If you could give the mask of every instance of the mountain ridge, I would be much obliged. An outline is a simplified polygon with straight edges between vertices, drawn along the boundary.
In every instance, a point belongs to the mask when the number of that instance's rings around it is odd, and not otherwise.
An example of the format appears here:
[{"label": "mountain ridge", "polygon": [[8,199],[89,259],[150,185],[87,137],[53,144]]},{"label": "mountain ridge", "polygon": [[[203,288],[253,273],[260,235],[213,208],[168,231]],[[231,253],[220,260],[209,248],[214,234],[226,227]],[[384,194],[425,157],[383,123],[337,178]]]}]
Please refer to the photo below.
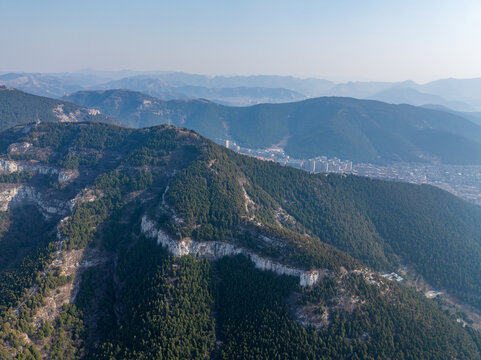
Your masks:
[{"label": "mountain ridge", "polygon": [[[263,104],[240,108],[224,106],[204,101],[157,101],[141,93],[124,90],[107,90],[100,93],[95,91],[75,93],[65,98],[78,104],[95,108],[122,121],[126,125],[139,127],[165,123],[188,127],[212,139],[230,139],[242,146],[261,148],[270,147],[287,139],[285,150],[288,155],[299,158],[322,156],[335,157],[360,162],[386,163],[397,161],[417,162],[434,161],[457,164],[481,164],[481,128],[465,118],[449,113],[406,105],[392,105],[373,100],[361,100],[350,98],[326,97],[281,104]],[[125,106],[125,111],[119,111],[119,106]],[[147,107],[143,100],[150,102]],[[441,148],[435,144],[444,144]]]},{"label": "mountain ridge", "polygon": [[[133,83],[131,90],[138,90],[158,96],[168,98],[173,97],[207,97],[211,100],[233,105],[246,105],[263,102],[284,102],[300,96],[307,98],[326,96],[339,96],[381,100],[398,104],[401,95],[403,102],[413,105],[424,105],[423,100],[439,105],[452,107],[459,111],[477,111],[481,109],[480,99],[473,96],[480,88],[479,79],[460,79],[454,78],[437,80],[422,84],[410,80],[395,82],[365,81],[333,82],[324,79],[310,78],[298,78],[290,76],[261,75],[245,76],[211,76],[168,71],[99,71],[87,70],[71,73],[9,73],[0,75],[0,83],[42,96],[61,97],[73,91],[128,87],[112,84]],[[159,93],[153,93],[155,86],[146,86],[157,82],[163,83],[165,87],[159,87]],[[229,92],[238,91],[237,98],[231,94],[226,97],[222,96],[222,87]],[[254,93],[249,95],[246,88],[264,92],[264,97]],[[284,94],[277,94],[271,89],[283,89]],[[245,88],[243,97],[239,97],[240,88]],[[184,86],[185,92],[177,91]]]},{"label": "mountain ridge", "polygon": [[[243,358],[273,358],[280,352],[290,357],[300,354],[320,359],[334,355],[339,358],[379,356],[421,356],[428,359],[475,358],[479,355],[476,333],[454,322],[460,315],[451,308],[449,317],[439,307],[448,309],[403,286],[382,278],[379,271],[396,270],[406,263],[411,269],[406,276],[420,276],[478,307],[477,271],[481,246],[477,240],[480,209],[433,187],[391,183],[355,177],[314,175],[236,154],[186,129],[165,125],[141,129],[130,129],[94,122],[46,123],[19,125],[0,133],[1,159],[15,162],[16,167],[8,166],[0,178],[0,194],[8,192],[12,185],[33,188],[22,202],[3,197],[7,211],[0,213],[0,235],[7,254],[0,254],[0,323],[5,324],[0,332],[0,351],[5,355],[92,359],[174,357],[210,358],[219,340],[218,355],[226,360],[235,356],[241,343],[248,344],[241,352]],[[50,218],[38,216],[33,226],[19,233],[17,227],[32,215],[39,202],[50,205],[54,199],[70,204],[64,212],[51,212]],[[299,288],[299,278],[260,271],[258,267],[290,275],[282,269],[322,269],[318,283]],[[212,262],[186,255],[194,248],[209,254],[212,246],[225,255],[235,255],[240,248],[254,255],[221,257]],[[155,242],[166,243],[166,235],[175,248],[171,256]],[[181,335],[182,343],[169,337],[173,328]],[[233,245],[231,252],[218,247],[219,242]],[[425,262],[429,256],[436,256],[438,262]],[[59,177],[58,172],[69,170],[68,176]],[[31,236],[43,228],[41,237]],[[46,172],[42,166],[58,170]],[[395,345],[386,345],[396,337]]]},{"label": "mountain ridge", "polygon": [[211,101],[226,105],[241,106],[246,106],[261,103],[267,103],[271,102],[276,103],[305,99],[305,95],[285,88],[249,87],[245,86],[212,88],[195,85],[185,85],[173,86],[163,80],[152,78],[134,77],[136,78],[127,78],[110,82],[96,87],[101,90],[122,89],[128,89],[141,92],[146,94],[163,100],[207,98]]},{"label": "mountain ridge", "polygon": [[[219,340],[218,356],[227,360],[239,353],[241,343],[248,344],[239,356],[249,358],[272,358],[277,353],[323,358],[335,355],[340,358],[379,356],[420,356],[427,359],[476,358],[480,351],[476,333],[456,323],[458,312],[380,276],[379,271],[396,270],[406,264],[414,270],[403,276],[421,276],[435,286],[442,286],[475,306],[479,306],[478,269],[480,209],[434,187],[392,183],[349,176],[317,175],[236,154],[187,129],[164,125],[136,130],[95,122],[64,123],[43,122],[37,125],[19,125],[0,133],[0,158],[11,162],[0,177],[0,193],[7,211],[0,214],[0,238],[6,253],[0,255],[0,351],[3,356],[27,356],[88,359],[174,357],[210,358]],[[322,280],[303,289],[296,278],[256,269],[254,256],[221,257],[212,263],[186,254],[187,242],[207,253],[221,241],[273,262],[298,269],[322,269]],[[54,204],[49,200],[61,200],[67,212],[54,212],[29,219],[40,204]],[[14,202],[15,196],[5,197],[13,186],[35,189],[24,194],[24,201]],[[156,244],[166,234],[180,252],[172,255]],[[183,341],[169,337],[174,328]],[[20,224],[31,221],[32,225],[19,232]],[[59,172],[68,170],[68,176],[58,177]],[[435,256],[438,262],[425,262],[431,256]],[[265,270],[276,270],[272,265],[265,265]],[[43,171],[45,166],[58,171]]]},{"label": "mountain ridge", "polygon": [[115,123],[116,120],[103,115],[97,110],[79,106],[68,102],[34,95],[12,88],[0,86],[0,130],[4,130],[9,127],[32,122],[33,121],[64,122],[87,121],[97,121],[111,123]]}]

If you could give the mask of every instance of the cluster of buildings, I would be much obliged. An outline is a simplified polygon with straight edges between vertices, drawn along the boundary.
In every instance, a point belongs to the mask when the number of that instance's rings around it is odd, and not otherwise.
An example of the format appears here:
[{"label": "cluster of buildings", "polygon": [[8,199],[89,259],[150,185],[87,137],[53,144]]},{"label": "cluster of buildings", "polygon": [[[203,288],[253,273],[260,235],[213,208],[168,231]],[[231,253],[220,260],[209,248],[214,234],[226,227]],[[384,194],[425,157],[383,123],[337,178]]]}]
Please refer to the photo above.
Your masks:
[{"label": "cluster of buildings", "polygon": [[[299,166],[299,168],[306,170],[313,173],[327,173],[331,172],[338,173],[348,173],[352,172],[353,168],[353,162],[348,160],[342,160],[335,157],[330,159],[325,156],[321,156],[312,159],[302,160]],[[287,162],[284,164],[289,166],[291,165]]]},{"label": "cluster of buildings", "polygon": [[386,166],[369,163],[353,163],[352,161],[322,156],[310,159],[295,159],[286,154],[282,148],[253,149],[240,146],[230,140],[219,140],[218,143],[240,153],[266,161],[274,161],[286,166],[290,166],[314,173],[327,173],[350,174],[385,180],[405,182],[419,184],[428,184],[433,185],[471,202],[481,205],[481,166],[472,165],[453,165],[421,163],[398,163]]},{"label": "cluster of buildings", "polygon": [[353,174],[386,180],[398,181],[419,184],[430,184],[442,189],[471,202],[481,205],[481,166],[473,165],[459,165],[408,163],[398,163],[387,166],[383,166],[371,164],[356,164],[353,168]]}]

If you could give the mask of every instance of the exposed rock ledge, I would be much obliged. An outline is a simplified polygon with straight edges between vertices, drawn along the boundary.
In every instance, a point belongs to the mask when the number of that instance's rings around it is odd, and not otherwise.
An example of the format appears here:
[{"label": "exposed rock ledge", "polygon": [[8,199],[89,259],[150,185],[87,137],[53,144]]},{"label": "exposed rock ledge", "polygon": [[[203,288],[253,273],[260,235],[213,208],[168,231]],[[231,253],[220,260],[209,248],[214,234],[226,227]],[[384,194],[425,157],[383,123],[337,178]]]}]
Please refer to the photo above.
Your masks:
[{"label": "exposed rock ledge", "polygon": [[48,200],[43,199],[40,193],[30,186],[18,185],[4,185],[0,191],[0,211],[7,211],[9,207],[19,204],[29,203],[38,206],[43,215],[48,218],[53,215],[64,215],[68,213],[70,204],[55,200]]},{"label": "exposed rock ledge", "polygon": [[61,170],[51,167],[35,163],[21,162],[9,160],[0,159],[0,171],[10,173],[24,171],[28,171],[39,174],[44,175],[58,175],[58,183],[64,183],[70,181],[77,177],[79,175],[77,170],[61,169]]},{"label": "exposed rock ledge", "polygon": [[315,284],[328,274],[328,271],[324,269],[313,270],[307,271],[282,264],[261,256],[252,251],[226,242],[218,241],[201,242],[188,239],[180,241],[175,240],[162,230],[155,227],[155,223],[148,219],[145,215],[142,217],[141,228],[142,233],[149,237],[157,240],[157,243],[168,249],[171,254],[175,256],[190,255],[215,260],[223,257],[241,254],[249,258],[255,265],[255,267],[261,270],[269,270],[279,275],[285,275],[298,277],[301,286],[306,287],[311,286]]}]

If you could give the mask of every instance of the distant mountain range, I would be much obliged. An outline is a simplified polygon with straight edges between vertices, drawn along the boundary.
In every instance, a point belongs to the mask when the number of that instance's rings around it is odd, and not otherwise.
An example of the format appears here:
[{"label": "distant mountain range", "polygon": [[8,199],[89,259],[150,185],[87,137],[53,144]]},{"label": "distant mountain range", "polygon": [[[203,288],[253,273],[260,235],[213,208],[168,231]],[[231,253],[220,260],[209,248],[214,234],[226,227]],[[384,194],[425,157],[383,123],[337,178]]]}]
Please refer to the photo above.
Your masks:
[{"label": "distant mountain range", "polygon": [[[86,89],[98,89],[102,90],[123,88],[142,92],[164,100],[179,99],[190,99],[205,98],[218,103],[229,105],[244,106],[262,103],[275,103],[296,101],[306,99],[306,95],[295,90],[280,86],[275,84],[283,85],[283,81],[265,81],[264,86],[255,86],[264,82],[260,80],[254,81],[240,81],[238,85],[232,85],[236,82],[225,82],[225,86],[202,86],[197,84],[208,82],[195,81],[184,83],[178,80],[173,75],[165,76],[169,81],[162,78],[162,74],[154,76],[138,75],[118,79],[114,78],[109,81],[104,76],[109,76],[109,73],[97,75],[88,73],[84,75],[75,73],[45,74],[11,73],[0,75],[0,85],[16,88],[40,96],[59,98],[69,93]],[[301,89],[308,90],[302,86],[304,80],[290,78],[293,84],[298,84]]]},{"label": "distant mountain range", "polygon": [[142,92],[149,95],[165,100],[178,99],[188,99],[205,98],[221,104],[246,106],[261,103],[275,103],[296,101],[305,99],[306,96],[298,92],[282,88],[254,87],[249,87],[245,86],[239,87],[213,88],[193,85],[173,86],[163,80],[149,77],[132,77],[106,83],[96,87],[107,90],[110,89],[129,89]]},{"label": "distant mountain range", "polygon": [[86,70],[80,72],[43,74],[33,73],[12,73],[0,75],[0,84],[17,88],[38,95],[58,98],[72,92],[83,90],[105,90],[123,88],[142,92],[159,98],[163,100],[204,98],[222,104],[240,106],[244,106],[262,103],[278,103],[296,101],[314,97],[329,96],[349,97],[378,100],[395,104],[405,103],[417,106],[429,104],[444,106],[457,111],[481,111],[481,85],[481,78],[473,79],[443,79],[421,85],[412,81],[394,82],[352,82],[336,83],[328,80],[311,78],[302,79],[289,76],[260,75],[254,76],[210,76],[177,72],[96,71]]},{"label": "distant mountain range", "polygon": [[425,108],[442,111],[457,115],[465,118],[476,124],[481,126],[481,112],[477,112],[459,111],[453,110],[450,108],[439,105],[429,104],[423,105],[424,109]]},{"label": "distant mountain range", "polygon": [[388,163],[400,161],[415,162],[440,162],[450,164],[481,164],[481,126],[481,116],[477,113],[458,112],[435,105],[429,105],[432,109],[407,105],[394,105],[371,100],[360,100],[349,98],[325,97],[284,104],[263,104],[245,107],[224,106],[205,100],[174,100],[166,101],[131,90],[105,90],[76,92],[58,100],[37,96],[13,89],[0,88],[0,129],[34,121],[97,121],[121,124],[132,127],[146,127],[167,123],[192,129],[211,139],[230,139],[242,146],[254,148],[283,147],[287,154],[295,158],[310,158],[322,155],[347,159],[357,162]]},{"label": "distant mountain range", "polygon": [[62,96],[68,92],[81,90],[83,87],[60,77],[46,74],[22,74],[10,73],[8,74],[0,75],[0,84],[5,86],[19,89],[35,95],[51,97],[57,98]]},{"label": "distant mountain range", "polygon": [[371,100],[361,100],[350,98],[326,97],[285,104],[263,104],[247,107],[228,107],[204,100],[181,100],[163,101],[141,93],[125,90],[108,90],[104,91],[84,91],[68,95],[63,99],[79,105],[97,109],[106,115],[114,117],[127,126],[143,127],[167,123],[192,129],[212,139],[231,139],[243,146],[262,148],[276,146],[283,147],[288,154],[297,158],[307,158],[323,155],[361,162],[384,163],[399,161],[421,162],[430,161],[454,164],[481,164],[481,127],[457,114],[407,105],[394,105]]},{"label": "distant mountain range", "polygon": [[391,87],[366,98],[394,104],[408,104],[416,106],[422,106],[428,104],[436,104],[441,107],[453,109],[472,109],[471,106],[463,102],[446,100],[442,97],[438,95],[428,94],[410,87]]}]

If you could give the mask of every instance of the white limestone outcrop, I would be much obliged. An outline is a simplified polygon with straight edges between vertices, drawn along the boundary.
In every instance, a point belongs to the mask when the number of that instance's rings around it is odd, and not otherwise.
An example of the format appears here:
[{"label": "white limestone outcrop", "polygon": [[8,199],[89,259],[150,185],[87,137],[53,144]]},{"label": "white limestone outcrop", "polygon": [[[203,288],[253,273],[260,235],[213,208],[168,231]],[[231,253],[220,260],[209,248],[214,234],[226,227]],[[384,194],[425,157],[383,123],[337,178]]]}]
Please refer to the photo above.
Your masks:
[{"label": "white limestone outcrop", "polygon": [[23,171],[27,171],[43,175],[58,175],[58,182],[63,183],[68,182],[76,178],[79,174],[77,170],[62,169],[62,170],[48,166],[36,163],[22,162],[10,160],[0,159],[0,170],[7,173],[11,173]]},{"label": "white limestone outcrop", "polygon": [[49,217],[53,215],[66,215],[69,211],[69,207],[66,203],[56,200],[45,200],[40,193],[30,186],[20,185],[15,185],[13,186],[4,186],[0,191],[0,211],[6,211],[11,207],[20,204],[24,204],[26,203],[36,205],[40,210],[44,216]]},{"label": "white limestone outcrop", "polygon": [[298,277],[301,286],[306,287],[314,285],[326,275],[327,271],[323,269],[308,271],[282,264],[271,259],[264,257],[250,250],[230,243],[219,241],[200,242],[189,239],[185,239],[178,241],[169,236],[165,231],[155,228],[155,223],[147,218],[147,216],[142,216],[141,230],[146,236],[156,239],[158,244],[168,249],[171,254],[175,256],[192,255],[196,257],[206,258],[210,260],[215,260],[226,256],[230,256],[242,254],[250,259],[255,265],[255,267],[263,271],[268,270],[280,275],[285,275]]},{"label": "white limestone outcrop", "polygon": [[21,142],[19,143],[13,143],[9,145],[8,149],[8,153],[11,154],[25,154],[29,152],[33,147],[32,143],[26,142]]},{"label": "white limestone outcrop", "polygon": [[2,171],[10,173],[14,172],[19,171],[18,168],[17,162],[13,161],[0,159],[0,171]]},{"label": "white limestone outcrop", "polygon": [[94,116],[100,114],[100,111],[96,109],[84,108],[79,108],[74,111],[70,112],[66,112],[64,108],[64,104],[60,104],[52,110],[54,115],[58,118],[60,122],[78,122],[86,120],[89,115]]},{"label": "white limestone outcrop", "polygon": [[73,180],[79,176],[79,174],[78,170],[74,170],[64,169],[65,170],[60,170],[58,173],[58,181],[60,184],[69,182]]},{"label": "white limestone outcrop", "polygon": [[10,173],[24,171],[29,171],[40,174],[45,175],[56,174],[59,172],[57,169],[47,166],[41,164],[33,163],[22,162],[11,160],[0,159],[0,171],[2,171]]},{"label": "white limestone outcrop", "polygon": [[88,202],[92,202],[96,200],[100,197],[102,196],[102,194],[97,192],[97,194],[93,189],[87,188],[85,188],[79,192],[74,198],[69,201],[69,207],[71,212],[79,205],[77,204]]}]

